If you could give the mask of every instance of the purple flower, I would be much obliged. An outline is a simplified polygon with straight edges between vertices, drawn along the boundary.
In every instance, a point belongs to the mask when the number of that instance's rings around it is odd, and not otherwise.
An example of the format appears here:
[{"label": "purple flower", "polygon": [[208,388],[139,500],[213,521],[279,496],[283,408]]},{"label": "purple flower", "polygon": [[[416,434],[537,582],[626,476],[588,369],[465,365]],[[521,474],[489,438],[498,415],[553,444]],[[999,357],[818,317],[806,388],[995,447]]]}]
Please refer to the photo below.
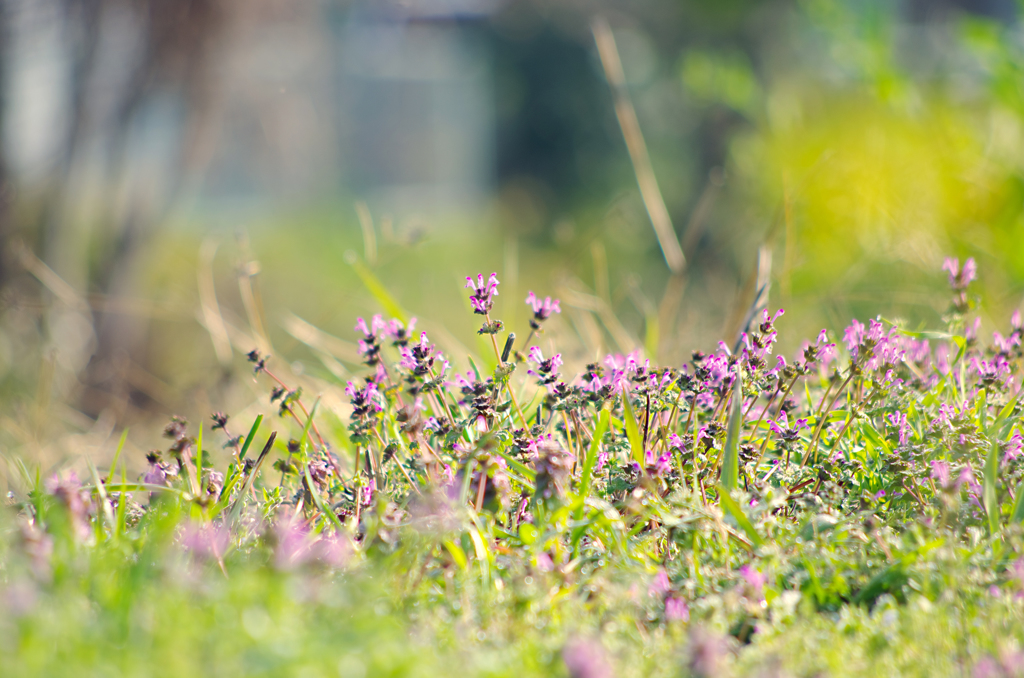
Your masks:
[{"label": "purple flower", "polygon": [[1010,578],[1016,581],[1019,589],[1024,590],[1024,557],[1016,559],[1012,567],[1012,571],[1010,574]]},{"label": "purple flower", "polygon": [[942,488],[948,488],[949,484],[949,464],[939,459],[932,460],[932,477],[940,482],[938,483],[944,487]]},{"label": "purple flower", "polygon": [[53,537],[40,529],[34,523],[22,522],[20,526],[20,544],[23,550],[30,560],[33,572],[40,580],[48,580],[52,573],[51,560],[54,544]]},{"label": "purple flower", "polygon": [[421,332],[418,342],[398,348],[401,356],[399,365],[410,372],[416,377],[424,379],[430,374],[435,361],[442,360],[442,369],[441,376],[443,377],[449,365],[442,353],[436,351],[434,346],[430,343],[426,333]]},{"label": "purple flower", "polygon": [[546,297],[542,300],[535,296],[534,292],[530,291],[526,299],[526,304],[532,308],[534,314],[530,323],[532,328],[536,330],[540,328],[540,323],[546,320],[553,314],[560,313],[559,299],[552,300],[551,297]]},{"label": "purple flower", "polygon": [[991,656],[984,657],[975,664],[972,673],[973,678],[1021,678],[1024,674],[1024,653],[1012,650],[1004,650],[998,660]]},{"label": "purple flower", "polygon": [[739,571],[754,597],[759,599],[763,597],[763,589],[764,585],[767,581],[767,576],[762,573],[748,564],[740,567]]},{"label": "purple flower", "polygon": [[976,357],[971,358],[971,365],[978,375],[979,379],[983,387],[996,386],[1000,388],[1005,388],[1007,382],[1012,375],[1012,371],[1009,363],[1003,356],[997,355],[992,361],[980,360]]},{"label": "purple flower", "polygon": [[412,317],[406,326],[400,320],[394,319],[390,320],[384,329],[384,333],[394,346],[404,347],[408,344],[412,337],[415,326],[418,318]]},{"label": "purple flower", "polygon": [[371,367],[379,364],[379,356],[381,347],[380,342],[380,337],[387,327],[380,314],[373,316],[369,328],[363,318],[358,318],[354,329],[363,333],[364,338],[358,341],[357,351],[363,358],[365,363]]},{"label": "purple flower", "polygon": [[689,645],[689,658],[688,667],[691,674],[697,678],[714,678],[723,674],[723,664],[728,652],[727,640],[723,637],[701,628],[691,629]]},{"label": "purple flower", "polygon": [[1000,354],[1008,354],[1016,347],[1021,345],[1022,339],[1020,332],[1014,331],[1009,337],[1005,337],[997,331],[993,333],[993,342],[996,349]]},{"label": "purple flower", "polygon": [[179,541],[183,548],[194,556],[201,559],[211,558],[219,561],[226,551],[231,541],[230,532],[224,527],[211,524],[198,524],[190,522],[185,524],[180,533]]},{"label": "purple flower", "polygon": [[401,368],[414,372],[418,364],[411,350],[407,346],[399,349],[400,356],[399,365]]},{"label": "purple flower", "polygon": [[910,428],[908,423],[906,414],[902,412],[895,412],[887,416],[887,420],[892,426],[898,430],[899,442],[901,446],[906,444],[908,437]]},{"label": "purple flower", "polygon": [[493,297],[498,295],[497,287],[499,283],[495,273],[492,273],[486,283],[482,274],[478,274],[476,282],[471,276],[467,276],[467,283],[465,287],[473,289],[470,299],[475,314],[487,315],[493,306]]},{"label": "purple flower", "polygon": [[143,482],[147,484],[167,486],[167,480],[168,476],[162,463],[157,462],[150,465],[146,473],[143,478]]},{"label": "purple flower", "polygon": [[364,319],[361,317],[357,319],[354,329],[361,332],[370,339],[378,336],[385,331],[386,327],[381,315],[377,314],[372,317],[370,326],[368,327]]},{"label": "purple flower", "polygon": [[792,442],[798,438],[800,430],[808,427],[808,418],[798,418],[792,426],[789,425],[787,413],[782,409],[775,421],[768,419],[770,429],[782,438],[785,442]]},{"label": "purple flower", "polygon": [[777,358],[776,366],[773,368],[767,371],[767,375],[774,377],[778,375],[785,370],[788,364],[784,356],[779,355]]},{"label": "purple flower", "polygon": [[942,269],[949,273],[949,285],[956,291],[962,291],[976,278],[977,270],[976,264],[973,258],[968,258],[961,269],[958,258],[949,257],[945,259]]},{"label": "purple flower", "polygon": [[844,330],[844,342],[846,343],[848,351],[852,354],[855,350],[863,341],[865,330],[864,325],[857,320],[853,319],[850,326]]},{"label": "purple flower", "polygon": [[868,329],[855,318],[844,333],[844,340],[847,346],[852,362],[872,371],[883,368],[889,369],[905,360],[905,353],[897,330],[894,326],[887,334],[882,323],[876,320],[870,320]]},{"label": "purple flower", "polygon": [[9,584],[0,594],[0,604],[12,617],[16,618],[24,616],[30,612],[36,607],[38,596],[36,586],[29,581],[16,581]]},{"label": "purple flower", "polygon": [[290,569],[300,564],[305,560],[311,542],[308,532],[301,523],[286,522],[282,521],[277,524],[274,536],[275,546],[273,559],[275,567],[282,570]]},{"label": "purple flower", "polygon": [[689,622],[689,611],[687,603],[683,599],[669,596],[665,602],[665,619],[668,621],[674,621]]},{"label": "purple flower", "polygon": [[383,397],[378,390],[375,382],[369,381],[362,389],[352,382],[348,382],[344,392],[350,397],[353,408],[353,416],[357,418],[362,418],[367,416],[371,416],[383,410]]},{"label": "purple flower", "polygon": [[562,652],[562,657],[571,678],[612,678],[614,674],[603,649],[597,641],[577,639],[567,643]]},{"label": "purple flower", "polygon": [[962,470],[956,482],[957,490],[964,485],[967,485],[969,494],[980,495],[981,490],[981,486],[976,479],[971,466],[967,463]]},{"label": "purple flower", "polygon": [[696,442],[698,446],[707,441],[706,446],[712,445],[714,441],[714,437],[711,433],[708,426],[701,426],[698,430],[696,436]]},{"label": "purple flower", "polygon": [[316,539],[302,523],[281,522],[276,526],[274,560],[275,567],[282,570],[292,569],[308,562],[316,561],[331,567],[342,567],[348,560],[351,553],[351,543],[339,535],[324,535]]},{"label": "purple flower", "polygon": [[76,474],[73,471],[62,477],[56,474],[45,482],[44,489],[58,500],[65,508],[78,536],[82,538],[88,537],[89,533],[88,519],[91,502],[89,492],[83,488]]},{"label": "purple flower", "polygon": [[540,384],[546,386],[554,383],[558,378],[557,368],[563,364],[561,354],[556,354],[549,358],[545,359],[539,347],[533,346],[529,353],[529,361],[534,363],[538,366],[536,370],[528,370],[528,374],[537,377]]},{"label": "purple flower", "polygon": [[1024,438],[1019,429],[1015,429],[1013,435],[1007,444],[1003,462],[1008,463],[1021,455],[1024,450]]},{"label": "purple flower", "polygon": [[663,569],[660,569],[649,586],[648,591],[648,595],[652,597],[658,597],[662,596],[671,590],[671,585],[668,577],[666,573]]},{"label": "purple flower", "polygon": [[372,502],[374,493],[376,490],[376,484],[375,480],[371,478],[368,485],[362,488],[360,495],[360,502],[362,506],[369,506]]},{"label": "purple flower", "polygon": [[972,322],[965,325],[964,332],[964,337],[969,340],[973,340],[977,339],[977,335],[981,325],[981,317],[976,317]]}]

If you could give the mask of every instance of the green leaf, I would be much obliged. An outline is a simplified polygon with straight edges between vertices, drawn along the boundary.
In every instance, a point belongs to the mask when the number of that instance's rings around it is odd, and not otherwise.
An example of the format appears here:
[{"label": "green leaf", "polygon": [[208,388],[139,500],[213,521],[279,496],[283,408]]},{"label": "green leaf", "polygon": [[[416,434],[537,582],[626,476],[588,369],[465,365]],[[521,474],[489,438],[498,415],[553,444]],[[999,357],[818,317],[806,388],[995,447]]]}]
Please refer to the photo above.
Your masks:
[{"label": "green leaf", "polygon": [[1000,447],[998,439],[993,437],[990,450],[985,464],[983,496],[985,509],[988,516],[990,531],[993,536],[999,530],[999,507],[997,501],[997,485],[999,465]]},{"label": "green leaf", "polygon": [[517,472],[525,478],[532,482],[536,477],[536,472],[507,453],[501,450],[497,450],[497,453],[508,463],[509,467]]},{"label": "green leaf", "polygon": [[246,454],[250,446],[263,419],[263,414],[258,414],[240,450],[239,457],[239,461],[244,460]]},{"label": "green leaf", "polygon": [[457,566],[461,569],[465,570],[468,565],[468,559],[463,549],[451,539],[447,539],[442,542],[451,555]]},{"label": "green leaf", "polygon": [[203,442],[203,425],[200,421],[197,437],[196,445],[197,449],[196,456],[197,478],[197,483],[199,487],[199,493],[201,497],[203,492],[202,481],[202,474],[203,450],[202,446]]},{"label": "green leaf", "polygon": [[523,522],[519,528],[519,539],[526,545],[532,545],[536,540],[539,534],[539,530],[533,524]]},{"label": "green leaf", "polygon": [[128,430],[126,427],[123,431],[118,443],[108,474],[108,481],[116,470],[119,459],[127,440]]},{"label": "green leaf", "polygon": [[734,390],[730,410],[728,426],[721,473],[721,481],[727,493],[738,487],[740,426],[742,415],[742,371],[738,369],[734,384]]},{"label": "green leaf", "polygon": [[469,363],[477,381],[482,381],[482,379],[480,371],[472,357],[467,355],[467,359]]},{"label": "green leaf", "polygon": [[1011,521],[1016,524],[1024,523],[1024,481],[1018,485]]},{"label": "green leaf", "polygon": [[865,421],[861,426],[861,432],[864,438],[868,441],[875,447],[879,447],[883,449],[886,454],[892,454],[892,449],[888,442],[874,426],[870,421]]},{"label": "green leaf", "polygon": [[[126,534],[127,530],[127,522],[126,517],[127,513],[128,493],[122,490],[119,499],[115,529],[118,536]],[[122,485],[127,484],[127,476],[126,463],[122,463],[121,470],[121,481]]]},{"label": "green leaf", "polygon": [[366,288],[386,312],[393,317],[398,319],[405,325],[408,321],[408,315],[391,295],[365,263],[357,257],[349,262]]},{"label": "green leaf", "polygon": [[593,437],[582,464],[579,495],[583,497],[588,496],[592,478],[592,474],[599,452],[600,444],[610,424],[610,412],[607,406],[601,410],[597,426],[593,433]]},{"label": "green leaf", "polygon": [[[182,491],[176,488],[160,485],[137,482],[129,482],[123,479],[118,483],[107,482],[103,485],[107,491],[126,492],[146,491],[151,492],[161,491],[180,495]],[[84,489],[91,490],[96,489],[94,485],[83,485]]]},{"label": "green leaf", "polygon": [[252,485],[256,475],[272,448],[277,435],[276,431],[272,431],[262,451],[256,461],[247,477],[231,511],[229,519],[230,524],[235,524],[241,511],[245,496],[249,491]]},{"label": "green leaf", "polygon": [[659,320],[657,312],[653,310],[645,313],[645,328],[644,351],[647,356],[654,360],[657,355],[660,331]]},{"label": "green leaf", "polygon": [[341,522],[330,508],[326,506],[317,489],[311,477],[308,463],[304,463],[303,466],[306,485],[313,500],[318,509],[325,517],[329,519],[339,533],[344,529]]},{"label": "green leaf", "polygon": [[302,434],[299,440],[299,449],[303,452],[302,460],[304,464],[307,460],[306,449],[305,445],[307,441],[310,429],[313,421],[318,409],[321,399],[322,398],[318,397],[312,407],[305,423]]},{"label": "green leaf", "polygon": [[102,508],[104,516],[112,528],[112,532],[116,532],[116,527],[114,514],[109,502],[107,493],[103,483],[95,466],[91,460],[87,460],[89,469],[95,485],[95,488],[99,496],[99,502]]},{"label": "green leaf", "polygon": [[645,452],[643,448],[643,442],[630,400],[627,392],[624,387],[622,394],[622,398],[624,411],[624,423],[631,450],[631,456],[642,468],[645,464]]},{"label": "green leaf", "polygon": [[950,365],[951,368],[957,365],[964,356],[967,346],[967,342],[965,338],[960,336],[952,336],[951,338],[958,348],[958,351],[954,359]]},{"label": "green leaf", "polygon": [[760,547],[764,543],[753,524],[740,506],[731,496],[724,486],[719,485],[719,496],[721,505],[727,514],[734,519],[740,529],[745,533],[748,538],[756,547]]}]

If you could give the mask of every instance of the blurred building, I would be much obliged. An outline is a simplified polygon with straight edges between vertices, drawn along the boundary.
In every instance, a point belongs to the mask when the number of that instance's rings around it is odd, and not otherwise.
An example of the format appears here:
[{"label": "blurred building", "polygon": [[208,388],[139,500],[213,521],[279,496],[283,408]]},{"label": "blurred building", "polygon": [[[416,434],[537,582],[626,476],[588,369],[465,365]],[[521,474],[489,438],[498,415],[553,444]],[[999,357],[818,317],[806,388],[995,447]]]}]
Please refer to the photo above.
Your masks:
[{"label": "blurred building", "polygon": [[[183,2],[188,12],[166,27],[152,26],[172,0],[137,3],[106,1],[67,3],[56,0],[5,0],[3,157],[16,182],[30,186],[72,173],[102,192],[126,178],[162,206],[177,190],[205,203],[308,199],[336,193],[365,197],[389,209],[455,209],[481,205],[494,180],[494,100],[491,52],[478,26],[497,7],[496,0],[371,1],[353,4],[310,3],[302,7],[273,2]],[[208,25],[196,25],[199,17],[216,19]]]}]

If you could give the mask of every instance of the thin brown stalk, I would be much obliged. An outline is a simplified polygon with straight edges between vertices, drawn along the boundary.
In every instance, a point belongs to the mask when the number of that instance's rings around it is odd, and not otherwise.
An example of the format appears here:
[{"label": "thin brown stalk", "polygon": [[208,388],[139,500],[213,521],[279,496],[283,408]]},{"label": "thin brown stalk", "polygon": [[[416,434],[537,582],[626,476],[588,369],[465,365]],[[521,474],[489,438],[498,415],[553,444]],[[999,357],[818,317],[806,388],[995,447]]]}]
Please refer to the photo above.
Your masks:
[{"label": "thin brown stalk", "polygon": [[[825,413],[819,410],[819,420],[811,442],[801,461],[801,465],[805,465],[812,454],[816,452],[817,447],[820,435],[824,427],[825,418]],[[856,374],[851,365],[851,372],[841,385],[827,406],[826,411],[830,412],[836,401],[840,395]]]},{"label": "thin brown stalk", "polygon": [[[761,414],[751,434],[750,440],[752,440],[765,416],[779,391],[777,389],[776,393],[766,405]],[[753,468],[755,473],[765,453],[770,438],[770,434],[766,434]],[[785,393],[782,398],[782,403],[784,403],[799,376],[798,374],[790,382],[786,389]],[[788,463],[788,453],[787,455],[787,465]]]},{"label": "thin brown stalk", "polygon": [[592,30],[606,78],[612,89],[616,114],[630,157],[642,198],[667,264],[672,273],[679,274],[685,269],[686,259],[675,233],[669,213],[659,188],[635,110],[626,88],[624,71],[612,31],[607,21],[599,16],[593,23]]},{"label": "thin brown stalk", "polygon": [[[522,428],[527,428],[526,420],[517,402],[513,392],[510,378],[505,385],[511,400],[519,417]],[[489,335],[499,366],[504,366],[504,361],[502,360],[501,353],[498,347],[494,333]],[[485,317],[489,326],[492,322],[488,313]]]}]

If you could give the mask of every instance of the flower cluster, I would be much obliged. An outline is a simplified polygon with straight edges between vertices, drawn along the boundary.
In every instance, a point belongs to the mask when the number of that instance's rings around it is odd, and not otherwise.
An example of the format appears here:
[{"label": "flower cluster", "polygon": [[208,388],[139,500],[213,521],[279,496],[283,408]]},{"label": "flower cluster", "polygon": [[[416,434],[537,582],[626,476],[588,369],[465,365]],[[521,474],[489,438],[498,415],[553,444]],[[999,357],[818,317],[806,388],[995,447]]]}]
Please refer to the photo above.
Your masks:
[{"label": "flower cluster", "polygon": [[808,418],[800,418],[790,425],[786,411],[782,409],[775,420],[769,420],[770,429],[778,435],[784,442],[789,443],[796,441],[798,439],[800,430],[808,427]]},{"label": "flower cluster", "polygon": [[371,367],[377,366],[380,362],[381,338],[387,328],[380,314],[373,316],[369,327],[363,318],[358,318],[354,329],[365,336],[358,341],[357,349],[365,364]]},{"label": "flower cluster", "polygon": [[856,371],[866,371],[891,370],[904,361],[905,355],[898,329],[892,326],[887,332],[882,322],[871,318],[867,328],[855,318],[844,333],[844,340],[850,355],[852,369]]},{"label": "flower cluster", "polygon": [[404,345],[398,345],[400,357],[399,366],[408,373],[405,378],[408,393],[415,395],[436,390],[444,384],[444,380],[449,368],[449,363],[429,340],[426,332],[421,332],[418,340],[414,343],[408,342]]},{"label": "flower cluster", "polygon": [[954,294],[953,307],[956,312],[962,314],[970,309],[970,300],[967,293],[968,286],[977,277],[977,268],[973,258],[968,258],[961,267],[959,259],[955,258],[946,258],[942,268],[949,274],[948,283]]},{"label": "flower cluster", "polygon": [[467,284],[464,286],[473,290],[470,300],[474,313],[481,315],[487,315],[492,308],[494,302],[493,298],[498,295],[497,287],[500,281],[496,278],[496,273],[492,273],[485,283],[483,274],[478,274],[476,281],[470,276],[466,276]]},{"label": "flower cluster", "polygon": [[543,322],[547,320],[552,315],[561,311],[558,299],[552,300],[551,297],[546,297],[542,300],[535,296],[534,292],[530,291],[526,299],[526,304],[532,308],[533,315],[530,321],[530,326],[533,331],[540,330]]},{"label": "flower cluster", "polygon": [[370,380],[361,388],[351,381],[346,384],[345,393],[350,399],[353,409],[353,417],[358,420],[362,420],[371,417],[384,410],[384,400],[375,382]]},{"label": "flower cluster", "polygon": [[559,376],[557,368],[563,364],[561,354],[556,354],[548,358],[544,358],[540,348],[536,346],[530,349],[529,360],[537,366],[535,370],[528,370],[528,374],[537,377],[539,385],[549,386],[558,380]]}]

